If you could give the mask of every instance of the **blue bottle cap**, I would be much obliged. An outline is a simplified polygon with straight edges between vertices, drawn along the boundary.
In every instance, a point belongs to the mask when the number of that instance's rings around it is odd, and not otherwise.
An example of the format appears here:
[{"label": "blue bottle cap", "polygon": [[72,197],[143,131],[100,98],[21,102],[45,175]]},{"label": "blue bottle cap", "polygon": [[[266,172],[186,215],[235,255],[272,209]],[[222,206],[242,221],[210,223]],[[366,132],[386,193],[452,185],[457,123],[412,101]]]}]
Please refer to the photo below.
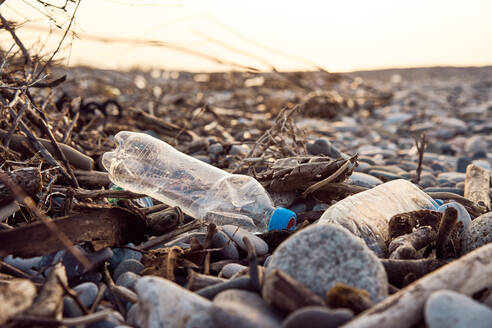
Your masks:
[{"label": "blue bottle cap", "polygon": [[270,219],[268,227],[268,231],[277,230],[293,230],[296,225],[296,219],[297,219],[296,215],[293,211],[283,208],[278,207],[273,213]]},{"label": "blue bottle cap", "polygon": [[435,199],[433,200],[437,203],[438,207],[439,207],[444,204],[444,201],[440,199]]}]

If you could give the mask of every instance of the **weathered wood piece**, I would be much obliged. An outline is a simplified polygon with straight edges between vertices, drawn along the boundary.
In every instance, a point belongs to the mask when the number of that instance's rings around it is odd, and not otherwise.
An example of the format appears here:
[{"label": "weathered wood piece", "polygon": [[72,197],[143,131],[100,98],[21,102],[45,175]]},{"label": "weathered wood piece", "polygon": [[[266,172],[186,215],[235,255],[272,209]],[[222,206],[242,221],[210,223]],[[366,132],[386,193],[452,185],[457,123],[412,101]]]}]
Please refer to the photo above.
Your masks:
[{"label": "weathered wood piece", "polygon": [[465,295],[471,295],[477,291],[492,285],[492,244],[487,244],[448,264],[408,286],[397,293],[390,296],[372,308],[362,313],[343,327],[348,328],[360,328],[377,327],[381,328],[390,327],[395,327],[395,323],[400,328],[412,327],[422,320],[423,316],[423,307],[429,295],[438,290],[445,289],[456,291]]},{"label": "weathered wood piece", "polygon": [[[97,251],[108,246],[121,245],[131,242],[140,242],[144,237],[146,227],[145,222],[128,210],[120,208],[87,208],[84,213],[78,213],[51,221],[74,243],[78,243],[84,241],[91,241]],[[0,256],[5,256],[12,253],[14,256],[31,257],[48,254],[64,248],[64,246],[56,236],[41,222],[37,222],[17,228],[5,231],[0,231]]]},{"label": "weathered wood piece", "polygon": [[337,282],[327,293],[327,303],[329,307],[334,308],[347,308],[351,310],[356,314],[360,313],[372,307],[374,304],[370,298],[369,293],[365,290],[346,285],[343,283]]},{"label": "weathered wood piece", "polygon": [[286,273],[278,269],[274,269],[267,275],[262,288],[262,295],[266,302],[289,313],[306,306],[326,306],[325,302],[322,298],[300,283]]},{"label": "weathered wood piece", "polygon": [[26,310],[25,314],[31,316],[36,316],[48,318],[61,319],[63,310],[63,303],[64,289],[61,284],[68,285],[65,267],[61,263],[57,263],[49,275],[34,303]]},{"label": "weathered wood piece", "polygon": [[[70,164],[79,169],[88,170],[92,170],[94,166],[94,160],[90,157],[67,145],[58,142],[59,147],[66,157]],[[10,143],[10,146],[13,150],[21,152],[30,152],[23,144],[24,142],[28,143],[28,138],[26,136],[18,135],[12,135]],[[57,157],[57,153],[50,140],[45,139],[41,138],[36,138],[53,156]],[[4,139],[8,134],[8,132],[0,129],[0,139]]]},{"label": "weathered wood piece", "polygon": [[473,202],[486,207],[490,212],[491,208],[491,202],[489,194],[490,186],[490,172],[474,164],[467,165],[466,173],[464,191],[464,197],[468,199]]},{"label": "weathered wood piece", "polygon": [[103,172],[91,170],[74,170],[74,173],[80,185],[80,186],[91,189],[98,189],[102,187],[106,187],[107,188],[110,183],[109,175],[107,172]]},{"label": "weathered wood piece", "polygon": [[413,259],[417,258],[417,250],[421,249],[429,244],[435,239],[436,235],[432,227],[428,226],[423,226],[418,228],[409,234],[402,235],[396,238],[391,241],[388,248],[390,255],[389,259]]},{"label": "weathered wood piece", "polygon": [[24,279],[14,279],[5,284],[0,285],[0,325],[2,325],[14,316],[28,308],[32,304],[33,300],[36,295],[36,287],[30,280]]},{"label": "weathered wood piece", "polygon": [[[35,167],[30,167],[8,172],[0,170],[0,174],[5,176],[11,179],[17,185],[22,188],[24,192],[28,195],[32,197],[36,195],[41,189],[41,177],[40,170]],[[15,197],[10,188],[5,184],[0,182],[0,207],[11,203],[14,201]]]}]

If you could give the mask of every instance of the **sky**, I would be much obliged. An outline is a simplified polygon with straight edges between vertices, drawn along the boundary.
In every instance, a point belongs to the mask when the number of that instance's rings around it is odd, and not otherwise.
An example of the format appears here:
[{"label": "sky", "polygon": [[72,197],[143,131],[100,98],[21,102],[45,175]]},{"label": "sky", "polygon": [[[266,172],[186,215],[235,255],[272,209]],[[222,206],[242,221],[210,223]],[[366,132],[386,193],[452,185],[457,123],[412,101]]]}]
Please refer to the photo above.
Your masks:
[{"label": "sky", "polygon": [[[441,66],[479,66],[492,64],[492,0],[415,0],[411,1],[393,0],[327,0],[323,1],[259,0],[240,1],[228,0],[83,0],[78,8],[74,28],[79,38],[66,37],[71,46],[65,46],[57,58],[69,66],[86,65],[114,69],[149,68],[196,71],[221,71],[249,67],[261,70],[304,70],[322,67],[330,71],[347,71],[398,67]],[[56,28],[36,7],[36,0],[7,0],[0,8],[0,12],[8,19],[23,22],[30,19],[18,32],[24,42],[33,49],[43,49],[47,54],[56,47],[64,30]],[[8,49],[13,42],[3,29],[0,34],[0,45]],[[55,14],[56,22],[65,28],[69,22],[68,16]],[[102,38],[107,42],[95,41]],[[152,47],[147,41],[155,42]],[[54,33],[48,33],[50,26]],[[221,65],[215,59],[222,60]],[[60,3],[64,1],[51,0]]]}]

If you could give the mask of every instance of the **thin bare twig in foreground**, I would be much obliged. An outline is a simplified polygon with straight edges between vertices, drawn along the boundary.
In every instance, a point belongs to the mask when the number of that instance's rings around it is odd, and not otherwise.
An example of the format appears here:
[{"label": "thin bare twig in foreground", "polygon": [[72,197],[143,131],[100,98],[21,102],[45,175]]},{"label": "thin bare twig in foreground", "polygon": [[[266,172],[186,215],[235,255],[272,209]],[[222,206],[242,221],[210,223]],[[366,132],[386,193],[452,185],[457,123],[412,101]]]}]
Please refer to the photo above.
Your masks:
[{"label": "thin bare twig in foreground", "polygon": [[52,61],[53,59],[60,49],[67,35],[70,30],[72,25],[75,18],[76,13],[79,7],[81,0],[79,0],[77,3],[70,20],[69,24],[62,37],[57,47],[49,59],[45,62],[43,66],[40,70],[36,75],[35,79],[39,79],[38,78]]},{"label": "thin bare twig in foreground", "polygon": [[418,165],[416,170],[416,174],[417,174],[415,183],[418,185],[420,181],[422,170],[422,166],[424,154],[426,146],[426,141],[425,134],[422,134],[418,140],[416,138],[415,141],[416,146],[418,153]]},{"label": "thin bare twig in foreground", "polygon": [[17,45],[18,45],[22,52],[24,57],[27,64],[32,65],[32,60],[30,54],[21,41],[17,36],[14,30],[9,24],[7,20],[0,13],[0,19],[4,28],[9,32]]}]

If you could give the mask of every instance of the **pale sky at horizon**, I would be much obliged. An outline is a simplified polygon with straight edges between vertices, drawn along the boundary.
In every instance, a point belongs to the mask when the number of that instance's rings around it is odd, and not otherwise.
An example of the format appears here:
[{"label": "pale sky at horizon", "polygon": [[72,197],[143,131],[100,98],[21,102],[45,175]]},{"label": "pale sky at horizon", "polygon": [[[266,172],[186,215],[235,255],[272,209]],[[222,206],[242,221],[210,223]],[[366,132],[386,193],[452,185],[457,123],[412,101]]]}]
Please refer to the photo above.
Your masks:
[{"label": "pale sky at horizon", "polygon": [[[398,67],[435,66],[471,66],[492,65],[492,0],[404,1],[375,0],[329,1],[282,1],[168,0],[164,1],[138,0],[83,0],[77,13],[75,30],[82,38],[74,41],[70,54],[64,51],[64,63],[90,65],[102,68],[125,69],[134,67],[200,71],[229,70],[232,66],[216,64],[208,60],[166,48],[123,43],[105,43],[90,41],[84,36],[93,35],[109,38],[149,40],[158,40],[204,53],[221,59],[264,70],[269,70],[268,62],[280,70],[298,70],[314,68],[304,61],[276,53],[245,40],[232,30],[269,47],[316,63],[331,71],[344,71]],[[35,0],[8,0],[0,7],[0,11],[7,19],[26,20],[21,16],[38,18],[18,34],[25,43],[47,43],[48,47],[55,47],[62,34],[52,34],[48,39],[46,31],[37,27],[48,26],[46,18],[26,4]],[[12,41],[4,30],[0,37],[1,46],[8,48]],[[254,56],[240,54],[230,49],[238,49]]]}]

